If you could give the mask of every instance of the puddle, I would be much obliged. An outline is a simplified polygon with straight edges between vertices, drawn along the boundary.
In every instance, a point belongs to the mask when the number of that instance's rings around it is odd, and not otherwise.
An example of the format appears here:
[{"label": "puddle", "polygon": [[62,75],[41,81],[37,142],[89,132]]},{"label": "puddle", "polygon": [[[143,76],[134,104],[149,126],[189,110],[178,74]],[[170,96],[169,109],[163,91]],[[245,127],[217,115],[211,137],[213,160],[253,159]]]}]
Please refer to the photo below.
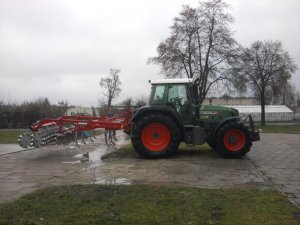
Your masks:
[{"label": "puddle", "polygon": [[99,163],[101,161],[101,157],[104,153],[105,155],[105,151],[97,150],[95,151],[93,151],[89,153],[87,153],[87,156],[89,160],[89,162],[95,163]]},{"label": "puddle", "polygon": [[[101,164],[103,158],[118,150],[125,142],[128,142],[128,137],[122,134],[121,136],[119,132],[117,132],[117,136],[118,142],[117,140],[116,145],[108,146],[105,145],[105,143],[103,135],[102,137],[97,139],[101,142],[96,147],[97,149],[93,151],[75,155],[75,156],[72,157],[78,160],[71,162],[61,162],[64,163],[82,163],[89,162],[93,164],[89,166],[91,167],[99,166],[99,164]],[[78,148],[75,146],[70,146],[71,149]],[[84,148],[81,149],[84,151]]]},{"label": "puddle", "polygon": [[95,184],[99,184],[114,185],[128,185],[132,184],[131,180],[124,178],[108,178],[100,177],[96,177],[94,182],[91,183]]},{"label": "puddle", "polygon": [[74,158],[79,159],[80,159],[80,161],[84,162],[88,162],[99,163],[101,160],[101,156],[104,154],[103,151],[99,150],[95,150],[95,151],[83,153],[84,154],[78,154],[74,156]]},{"label": "puddle", "polygon": [[[119,150],[121,146],[128,142],[128,137],[127,137],[119,132],[117,132],[117,140],[116,145],[108,146],[105,145],[104,137],[102,136],[97,139],[98,145],[94,145],[92,147],[87,144],[86,150],[90,150],[90,152],[85,152],[85,147],[79,148],[82,153],[76,153],[69,162],[61,162],[67,164],[83,164],[86,172],[92,175],[93,179],[91,183],[96,184],[104,184],[123,185],[127,185],[132,184],[131,180],[124,178],[115,178],[111,177],[107,174],[101,170],[101,167],[104,162],[102,162],[102,159],[111,154]],[[76,146],[71,146],[68,148],[76,148]]]},{"label": "puddle", "polygon": [[79,163],[84,163],[89,162],[93,164],[90,166],[96,165],[98,166],[101,162],[102,156],[105,155],[110,154],[110,152],[113,152],[117,150],[115,147],[113,151],[111,150],[98,149],[93,151],[84,153],[82,154],[78,154],[72,157],[75,159],[77,159],[76,161],[64,162],[61,163],[72,163],[70,164]]},{"label": "puddle", "polygon": [[67,162],[61,162],[64,164],[77,164],[82,162],[79,160],[75,161]]}]

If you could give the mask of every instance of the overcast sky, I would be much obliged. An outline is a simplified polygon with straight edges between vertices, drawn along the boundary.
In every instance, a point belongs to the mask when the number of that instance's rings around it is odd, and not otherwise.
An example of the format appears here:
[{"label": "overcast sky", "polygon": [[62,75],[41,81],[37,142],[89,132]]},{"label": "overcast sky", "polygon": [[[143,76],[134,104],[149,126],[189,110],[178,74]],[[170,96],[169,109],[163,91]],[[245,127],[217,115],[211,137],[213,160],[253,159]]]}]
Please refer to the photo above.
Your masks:
[{"label": "overcast sky", "polygon": [[[111,68],[117,68],[121,70],[122,92],[116,102],[126,98],[141,95],[148,96],[150,88],[147,80],[161,78],[159,66],[147,65],[147,58],[156,55],[156,48],[160,41],[168,37],[173,18],[178,16],[183,4],[188,4],[194,7],[198,5],[198,1],[186,0],[76,0],[0,0],[0,98],[18,103],[42,97],[48,97],[51,103],[55,103],[59,100],[68,100],[70,104],[85,106],[97,106],[101,91],[99,84],[100,78],[106,76]],[[232,7],[231,12],[235,19],[232,28],[235,32],[235,39],[245,47],[249,47],[251,43],[257,40],[281,40],[283,45],[299,68],[292,80],[300,91],[300,0],[253,0],[249,1],[235,0],[226,0]]]}]

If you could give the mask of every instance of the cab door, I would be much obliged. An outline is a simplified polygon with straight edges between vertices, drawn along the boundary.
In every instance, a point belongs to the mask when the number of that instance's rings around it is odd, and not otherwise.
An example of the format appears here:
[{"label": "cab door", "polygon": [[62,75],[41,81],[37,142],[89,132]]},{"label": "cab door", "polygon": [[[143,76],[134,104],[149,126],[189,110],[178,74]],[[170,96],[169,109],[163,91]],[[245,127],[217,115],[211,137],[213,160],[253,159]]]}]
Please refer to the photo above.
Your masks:
[{"label": "cab door", "polygon": [[186,84],[169,84],[168,87],[167,99],[167,103],[173,107],[179,114],[182,117],[183,123],[192,123],[192,118],[191,101],[191,97],[189,91],[188,93],[188,88]]}]

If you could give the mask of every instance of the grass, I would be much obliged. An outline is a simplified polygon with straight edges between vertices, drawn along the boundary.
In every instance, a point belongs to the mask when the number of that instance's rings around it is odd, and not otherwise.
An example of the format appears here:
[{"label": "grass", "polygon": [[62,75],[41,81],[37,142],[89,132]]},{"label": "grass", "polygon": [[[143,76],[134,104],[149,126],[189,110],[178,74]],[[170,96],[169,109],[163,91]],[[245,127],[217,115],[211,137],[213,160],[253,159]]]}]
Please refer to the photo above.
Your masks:
[{"label": "grass", "polygon": [[77,185],[75,186],[62,186],[49,188],[32,193],[21,198],[13,202],[2,204],[0,208],[0,224],[6,225],[13,224],[70,224],[74,225],[79,224],[131,224],[165,224],[228,224],[232,225],[237,224],[250,224],[267,225],[276,224],[295,225],[299,223],[299,219],[294,217],[300,211],[289,203],[283,195],[276,191],[240,190],[214,190],[195,188],[182,188],[151,186],[117,186],[85,185]]},{"label": "grass", "polygon": [[28,131],[23,129],[21,130],[14,129],[10,130],[0,130],[0,144],[17,144],[17,141],[20,134],[25,132]]},{"label": "grass", "polygon": [[300,133],[300,124],[285,124],[283,125],[279,124],[277,125],[273,125],[259,126],[255,126],[259,129],[262,129],[262,132],[267,133]]}]

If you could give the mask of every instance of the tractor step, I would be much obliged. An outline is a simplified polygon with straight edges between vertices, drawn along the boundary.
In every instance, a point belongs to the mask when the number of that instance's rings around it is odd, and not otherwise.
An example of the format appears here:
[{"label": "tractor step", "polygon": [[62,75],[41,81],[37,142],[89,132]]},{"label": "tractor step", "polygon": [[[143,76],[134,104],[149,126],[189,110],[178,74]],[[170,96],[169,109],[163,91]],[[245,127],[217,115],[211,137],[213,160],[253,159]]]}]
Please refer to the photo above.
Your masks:
[{"label": "tractor step", "polygon": [[207,133],[203,127],[191,125],[184,125],[185,141],[186,144],[191,145],[198,145],[203,144],[206,142],[207,138]]}]

